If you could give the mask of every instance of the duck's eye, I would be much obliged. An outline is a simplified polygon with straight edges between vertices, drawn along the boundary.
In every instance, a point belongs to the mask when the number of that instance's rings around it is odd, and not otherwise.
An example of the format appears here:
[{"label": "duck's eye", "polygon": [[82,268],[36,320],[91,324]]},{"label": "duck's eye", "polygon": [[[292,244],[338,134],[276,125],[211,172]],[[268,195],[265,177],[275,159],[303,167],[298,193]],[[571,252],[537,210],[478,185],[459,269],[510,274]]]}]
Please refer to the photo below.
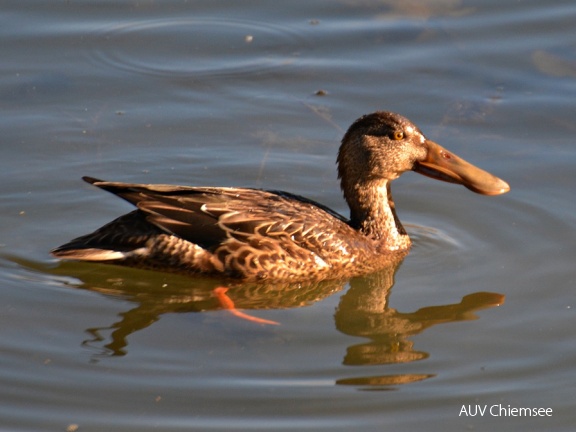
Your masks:
[{"label": "duck's eye", "polygon": [[396,140],[402,140],[404,137],[404,133],[401,131],[395,131],[393,134],[393,139]]}]

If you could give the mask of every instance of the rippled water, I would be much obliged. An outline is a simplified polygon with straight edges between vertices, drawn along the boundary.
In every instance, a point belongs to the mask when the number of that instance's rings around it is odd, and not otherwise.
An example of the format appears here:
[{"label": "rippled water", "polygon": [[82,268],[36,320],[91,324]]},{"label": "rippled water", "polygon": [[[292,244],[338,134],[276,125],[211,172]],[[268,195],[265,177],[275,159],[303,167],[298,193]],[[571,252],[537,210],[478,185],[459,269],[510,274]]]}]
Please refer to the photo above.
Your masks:
[{"label": "rippled water", "polygon": [[[21,431],[269,430],[527,430],[572,430],[574,422],[574,258],[576,254],[574,203],[576,56],[573,35],[576,6],[571,1],[291,2],[11,2],[0,15],[0,87],[2,168],[0,262],[0,430]],[[408,115],[432,139],[511,183],[512,191],[501,197],[481,197],[461,188],[408,173],[393,185],[398,211],[415,243],[407,259],[372,277],[300,287],[248,286],[228,294],[246,313],[281,324],[262,325],[242,320],[223,310],[213,292],[215,281],[99,265],[57,262],[48,255],[49,249],[98,227],[130,209],[129,205],[80,181],[82,175],[137,182],[264,187],[303,194],[346,214],[335,174],[334,158],[343,131],[358,116],[381,108]],[[552,417],[463,416],[462,406],[544,407],[553,409]]]}]

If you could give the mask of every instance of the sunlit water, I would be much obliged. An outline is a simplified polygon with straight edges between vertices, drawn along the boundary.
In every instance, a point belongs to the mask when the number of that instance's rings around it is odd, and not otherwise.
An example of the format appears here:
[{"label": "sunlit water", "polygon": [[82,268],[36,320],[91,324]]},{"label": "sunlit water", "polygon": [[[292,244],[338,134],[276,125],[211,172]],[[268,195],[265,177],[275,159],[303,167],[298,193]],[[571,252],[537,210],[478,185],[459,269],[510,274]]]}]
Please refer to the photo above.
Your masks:
[{"label": "sunlit water", "polygon": [[[576,254],[575,215],[576,50],[573,41],[576,4],[559,0],[551,2],[498,1],[372,2],[11,2],[0,13],[0,121],[2,157],[0,281],[0,430],[20,431],[273,430],[572,430],[575,420],[574,258]],[[56,262],[48,254],[49,249],[98,227],[131,208],[122,201],[81,182],[81,174],[132,182],[265,187],[303,194],[346,214],[333,165],[341,134],[356,117],[381,108],[408,115],[431,138],[510,183],[513,191],[501,197],[482,197],[462,188],[407,173],[392,189],[399,213],[414,240],[414,249],[398,267],[373,278],[291,289],[251,287],[229,294],[248,313],[281,325],[261,325],[242,320],[223,310],[212,293],[213,281],[98,265]],[[462,406],[551,407],[552,417],[464,416]]]}]

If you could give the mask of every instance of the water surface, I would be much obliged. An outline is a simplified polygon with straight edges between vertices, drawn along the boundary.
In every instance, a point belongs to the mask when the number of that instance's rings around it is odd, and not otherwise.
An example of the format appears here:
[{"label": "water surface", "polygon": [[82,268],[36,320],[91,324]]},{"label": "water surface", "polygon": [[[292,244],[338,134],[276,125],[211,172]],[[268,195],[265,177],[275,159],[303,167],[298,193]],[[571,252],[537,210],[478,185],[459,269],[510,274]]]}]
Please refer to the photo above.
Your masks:
[{"label": "water surface", "polygon": [[[305,430],[571,430],[574,423],[574,258],[576,254],[574,203],[576,53],[573,38],[576,5],[568,1],[432,1],[415,4],[398,1],[278,2],[37,2],[28,0],[6,4],[0,17],[0,93],[2,148],[0,291],[0,429],[10,431]],[[238,319],[220,308],[212,293],[214,281],[100,265],[56,262],[47,251],[130,210],[129,205],[80,181],[82,174],[128,182],[265,187],[306,195],[346,214],[333,165],[342,133],[356,117],[378,109],[394,110],[410,118],[431,138],[510,183],[513,191],[501,197],[482,197],[467,190],[410,173],[393,184],[398,212],[416,244],[407,259],[375,277],[292,289],[251,287],[235,293],[235,301],[249,313],[281,324],[261,325]],[[553,408],[552,418],[459,416],[463,405]]]}]

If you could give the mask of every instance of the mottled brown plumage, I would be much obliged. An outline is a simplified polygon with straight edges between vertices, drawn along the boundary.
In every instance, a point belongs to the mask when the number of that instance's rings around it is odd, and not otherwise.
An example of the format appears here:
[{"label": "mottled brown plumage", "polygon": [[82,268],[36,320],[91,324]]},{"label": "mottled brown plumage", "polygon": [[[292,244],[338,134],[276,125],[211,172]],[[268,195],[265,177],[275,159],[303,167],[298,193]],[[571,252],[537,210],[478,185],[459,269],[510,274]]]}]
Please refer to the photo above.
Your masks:
[{"label": "mottled brown plumage", "polygon": [[351,210],[350,221],[322,205],[302,197],[285,192],[243,188],[197,187],[116,183],[85,177],[87,182],[115,194],[136,206],[136,210],[113,221],[93,233],[78,238],[52,251],[53,255],[66,259],[93,261],[190,273],[199,273],[245,281],[274,280],[296,281],[329,279],[368,273],[389,264],[391,254],[405,254],[410,246],[410,240],[396,215],[390,191],[390,182],[406,171],[413,170],[437,179],[461,184],[478,193],[489,195],[505,193],[510,189],[505,182],[469,164],[426,138],[415,125],[400,115],[388,112],[377,112],[359,118],[345,134],[338,155],[338,172],[344,196]]}]

